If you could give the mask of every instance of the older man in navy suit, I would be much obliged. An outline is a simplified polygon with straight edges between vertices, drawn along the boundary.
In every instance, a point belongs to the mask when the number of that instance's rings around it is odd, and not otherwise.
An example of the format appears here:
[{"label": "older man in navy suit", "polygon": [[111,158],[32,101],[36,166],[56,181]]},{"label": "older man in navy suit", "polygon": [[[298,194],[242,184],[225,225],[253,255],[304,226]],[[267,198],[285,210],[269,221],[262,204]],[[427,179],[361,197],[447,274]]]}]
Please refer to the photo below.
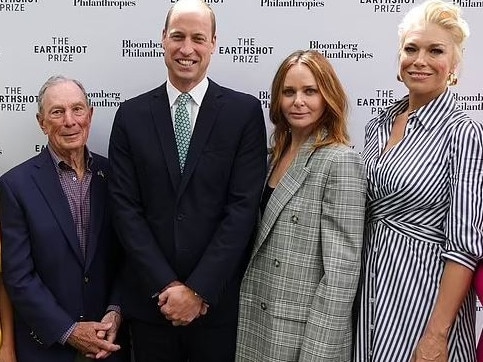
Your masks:
[{"label": "older man in navy suit", "polygon": [[3,235],[2,255],[4,280],[14,308],[16,353],[19,362],[68,362],[81,361],[87,358],[107,358],[111,361],[122,361],[120,347],[115,341],[120,323],[120,312],[119,288],[115,286],[120,255],[111,225],[106,201],[108,168],[108,161],[103,157],[89,152],[86,146],[93,112],[81,82],[60,76],[53,76],[45,83],[39,93],[37,119],[41,129],[48,137],[48,145],[41,153],[11,170],[0,178],[1,220]]},{"label": "older man in navy suit", "polygon": [[260,102],[254,97],[218,85],[205,75],[216,45],[215,17],[210,7],[200,0],[179,0],[168,12],[162,38],[164,57],[168,70],[168,81],[159,87],[123,103],[116,113],[110,140],[109,155],[112,168],[110,187],[115,224],[126,252],[126,312],[130,318],[135,358],[137,362],[169,361],[174,362],[231,362],[234,358],[236,337],[239,287],[246,263],[249,241],[255,225],[259,201],[266,171],[266,130]]}]

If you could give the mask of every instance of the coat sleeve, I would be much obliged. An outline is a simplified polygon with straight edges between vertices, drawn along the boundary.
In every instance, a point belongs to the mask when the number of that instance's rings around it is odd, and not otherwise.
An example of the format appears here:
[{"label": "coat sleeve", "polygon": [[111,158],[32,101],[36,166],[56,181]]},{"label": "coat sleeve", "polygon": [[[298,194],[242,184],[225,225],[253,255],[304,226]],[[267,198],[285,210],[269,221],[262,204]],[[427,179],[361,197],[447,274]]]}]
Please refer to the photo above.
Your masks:
[{"label": "coat sleeve", "polygon": [[24,206],[16,196],[13,187],[2,178],[0,182],[1,218],[3,240],[2,249],[3,275],[5,284],[13,305],[32,330],[31,334],[33,338],[44,345],[49,346],[60,340],[61,337],[75,321],[68,314],[57,302],[55,297],[44,284],[35,269],[31,248],[31,236],[23,210]]},{"label": "coat sleeve", "polygon": [[351,361],[352,337],[352,307],[358,285],[360,270],[365,208],[366,180],[363,163],[359,155],[351,151],[342,153],[335,157],[332,163],[324,194],[321,213],[320,238],[322,252],[323,274],[310,308],[299,361],[342,361],[347,362]]}]

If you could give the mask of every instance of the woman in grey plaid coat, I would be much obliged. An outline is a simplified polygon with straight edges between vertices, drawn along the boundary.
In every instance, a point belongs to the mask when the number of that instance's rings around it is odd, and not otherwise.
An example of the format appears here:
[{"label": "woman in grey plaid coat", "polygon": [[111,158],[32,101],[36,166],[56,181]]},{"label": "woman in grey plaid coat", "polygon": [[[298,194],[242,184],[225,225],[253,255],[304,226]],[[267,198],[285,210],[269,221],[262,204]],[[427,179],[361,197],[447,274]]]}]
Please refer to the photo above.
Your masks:
[{"label": "woman in grey plaid coat", "polygon": [[347,98],[334,70],[327,60],[317,51],[297,51],[283,61],[276,74],[272,84],[270,118],[275,127],[272,142],[273,147],[270,162],[270,169],[261,205],[262,216],[259,223],[254,247],[246,273],[242,282],[236,358],[238,362],[339,361],[349,362],[351,358],[352,334],[351,311],[358,284],[363,233],[366,181],[363,164],[359,155],[349,147],[346,127],[347,115]]}]

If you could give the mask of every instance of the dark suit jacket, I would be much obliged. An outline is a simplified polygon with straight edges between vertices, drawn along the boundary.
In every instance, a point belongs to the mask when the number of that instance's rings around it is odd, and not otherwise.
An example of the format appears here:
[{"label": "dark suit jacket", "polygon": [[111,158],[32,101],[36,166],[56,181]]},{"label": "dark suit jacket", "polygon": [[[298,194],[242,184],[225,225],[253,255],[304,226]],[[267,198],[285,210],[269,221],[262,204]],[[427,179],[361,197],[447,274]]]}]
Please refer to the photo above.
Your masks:
[{"label": "dark suit jacket", "polygon": [[41,153],[6,173],[0,178],[1,220],[3,237],[2,244],[3,278],[15,310],[15,332],[18,361],[53,362],[73,361],[75,352],[67,343],[64,347],[57,342],[67,329],[76,321],[99,321],[104,315],[109,304],[120,304],[119,293],[114,292],[113,284],[116,270],[119,265],[119,247],[116,252],[116,240],[111,225],[107,207],[107,182],[108,164],[107,159],[94,154],[92,166],[90,231],[87,243],[85,262],[82,255],[70,209],[48,150],[44,149]]},{"label": "dark suit jacket", "polygon": [[198,114],[183,174],[180,170],[169,103],[165,83],[159,87],[123,103],[116,113],[109,146],[109,156],[111,164],[110,194],[113,205],[114,223],[126,252],[127,263],[126,284],[127,290],[124,309],[135,318],[152,322],[165,322],[153,296],[175,279],[183,282],[203,297],[210,305],[208,315],[200,319],[206,323],[229,322],[236,324],[239,286],[251,234],[255,224],[259,200],[266,171],[266,131],[260,102],[255,97],[222,87],[210,80],[209,85]]}]

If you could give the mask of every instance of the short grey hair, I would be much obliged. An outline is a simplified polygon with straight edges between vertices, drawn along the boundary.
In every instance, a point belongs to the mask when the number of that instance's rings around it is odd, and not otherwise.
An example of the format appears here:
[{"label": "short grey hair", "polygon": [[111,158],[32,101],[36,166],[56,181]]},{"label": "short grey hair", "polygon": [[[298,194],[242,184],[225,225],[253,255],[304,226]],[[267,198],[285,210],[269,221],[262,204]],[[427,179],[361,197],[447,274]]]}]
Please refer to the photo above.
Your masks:
[{"label": "short grey hair", "polygon": [[37,102],[38,106],[38,113],[42,113],[43,109],[43,102],[46,90],[50,87],[61,83],[68,82],[72,82],[77,85],[85,96],[86,104],[90,107],[90,101],[87,95],[87,93],[82,83],[75,79],[66,77],[62,75],[53,75],[43,84],[39,91],[38,96]]}]

